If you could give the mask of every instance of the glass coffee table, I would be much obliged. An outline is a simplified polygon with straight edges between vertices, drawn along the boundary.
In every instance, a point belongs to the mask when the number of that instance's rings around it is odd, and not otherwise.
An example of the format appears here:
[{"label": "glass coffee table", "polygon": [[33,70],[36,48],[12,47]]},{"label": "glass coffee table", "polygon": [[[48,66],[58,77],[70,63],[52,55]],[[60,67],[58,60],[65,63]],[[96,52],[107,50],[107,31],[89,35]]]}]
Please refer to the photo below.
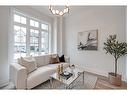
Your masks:
[{"label": "glass coffee table", "polygon": [[64,72],[68,72],[72,74],[72,76],[70,76],[67,80],[66,78],[62,76],[57,74],[58,73],[54,73],[54,74],[50,76],[50,81],[52,89],[54,88],[54,86],[53,79],[59,82],[64,84],[64,88],[67,89],[71,89],[71,84],[72,86],[74,82],[77,78],[78,80],[78,77],[82,75],[83,83],[84,85],[84,70],[78,67],[75,67],[75,69],[70,69],[69,67],[65,69]]}]

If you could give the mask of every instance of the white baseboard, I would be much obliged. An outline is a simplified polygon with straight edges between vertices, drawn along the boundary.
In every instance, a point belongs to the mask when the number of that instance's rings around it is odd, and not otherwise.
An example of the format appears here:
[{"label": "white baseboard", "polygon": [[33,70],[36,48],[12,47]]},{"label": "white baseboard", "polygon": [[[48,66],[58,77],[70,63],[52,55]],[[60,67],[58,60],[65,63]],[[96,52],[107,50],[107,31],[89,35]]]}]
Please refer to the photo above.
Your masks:
[{"label": "white baseboard", "polygon": [[99,75],[106,76],[107,78],[108,74],[109,73],[95,69],[91,68],[84,68],[84,70],[89,72],[94,73]]},{"label": "white baseboard", "polygon": [[[85,71],[93,73],[107,77],[108,77],[108,72],[103,71],[91,68],[86,68],[88,67],[84,68]],[[124,78],[126,77],[122,77],[122,81],[125,81],[127,84],[127,79]]]}]

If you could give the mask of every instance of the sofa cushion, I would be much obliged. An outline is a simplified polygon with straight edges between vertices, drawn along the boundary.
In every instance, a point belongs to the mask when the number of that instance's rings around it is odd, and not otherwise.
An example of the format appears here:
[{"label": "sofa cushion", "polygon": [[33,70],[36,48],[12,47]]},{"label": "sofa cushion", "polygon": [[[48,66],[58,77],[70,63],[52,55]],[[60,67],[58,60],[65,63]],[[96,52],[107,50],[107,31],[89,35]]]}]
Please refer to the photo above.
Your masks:
[{"label": "sofa cushion", "polygon": [[63,55],[59,57],[59,61],[61,62],[65,62],[65,60],[64,55]]},{"label": "sofa cushion", "polygon": [[40,84],[48,79],[49,79],[50,75],[54,73],[54,71],[50,68],[46,66],[48,65],[40,67],[28,75],[27,82],[27,88],[32,88],[38,85],[39,84]]},{"label": "sofa cushion", "polygon": [[51,62],[49,63],[54,64],[61,62],[59,60],[59,56],[57,55],[52,55],[50,60]]},{"label": "sofa cushion", "polygon": [[[27,88],[32,88],[38,85],[39,84],[40,84],[50,78],[50,74],[51,75],[56,72],[57,68],[59,64],[50,64],[40,67],[28,75],[27,82]],[[64,68],[67,68],[69,65],[69,63],[60,63],[63,64]]]},{"label": "sofa cushion", "polygon": [[20,61],[19,64],[25,67],[26,67],[27,71],[27,73],[29,73],[35,70],[36,68],[37,70],[37,65],[35,60],[32,56],[30,57],[23,57],[25,58],[21,57],[22,58],[18,61]]},{"label": "sofa cushion", "polygon": [[50,56],[52,55],[48,54],[44,54],[46,55],[36,56],[34,57],[36,61],[37,65],[37,67],[45,66],[46,65],[50,63]]},{"label": "sofa cushion", "polygon": [[37,68],[38,67],[46,65],[45,62],[45,56],[37,56],[33,57],[35,58],[37,64]]},{"label": "sofa cushion", "polygon": [[63,64],[63,69],[67,68],[68,66],[69,68],[69,63],[61,62],[59,63],[61,64],[48,64],[47,67],[48,67],[54,71],[55,73],[57,70],[58,65]]},{"label": "sofa cushion", "polygon": [[46,65],[50,63],[51,61],[51,54],[46,54],[45,57],[45,61]]}]

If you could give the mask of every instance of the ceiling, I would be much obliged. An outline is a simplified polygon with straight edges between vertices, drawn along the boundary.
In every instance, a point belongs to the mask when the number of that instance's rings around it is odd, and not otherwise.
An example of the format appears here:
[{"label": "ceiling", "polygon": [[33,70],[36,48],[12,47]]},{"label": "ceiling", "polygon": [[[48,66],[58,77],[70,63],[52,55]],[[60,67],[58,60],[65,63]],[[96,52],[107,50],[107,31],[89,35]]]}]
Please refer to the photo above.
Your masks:
[{"label": "ceiling", "polygon": [[53,17],[50,12],[48,8],[48,6],[31,6],[32,8],[38,11],[51,17]]},{"label": "ceiling", "polygon": [[[93,9],[96,9],[106,7],[110,7],[108,6],[69,6],[70,10],[69,13],[64,15],[65,18],[71,16],[71,15],[75,15],[79,13],[85,12],[85,13],[89,12]],[[44,14],[53,18],[54,17],[56,17],[50,12],[49,7],[50,6],[32,6],[30,7]],[[64,8],[64,6],[59,6],[59,8]],[[56,8],[56,7],[55,6],[55,8]]]},{"label": "ceiling", "polygon": [[[42,13],[45,14],[51,17],[54,17],[54,15],[50,12],[50,10],[49,10],[49,6],[31,6],[32,8]],[[84,7],[83,6],[69,6],[70,9],[69,14],[65,14],[64,17],[66,18],[67,17],[71,15],[73,15],[79,11],[81,11],[82,9],[84,9]],[[60,8],[64,8],[64,6],[59,6],[59,10]],[[58,6],[54,8],[57,8]],[[85,8],[86,8],[86,7]]]}]

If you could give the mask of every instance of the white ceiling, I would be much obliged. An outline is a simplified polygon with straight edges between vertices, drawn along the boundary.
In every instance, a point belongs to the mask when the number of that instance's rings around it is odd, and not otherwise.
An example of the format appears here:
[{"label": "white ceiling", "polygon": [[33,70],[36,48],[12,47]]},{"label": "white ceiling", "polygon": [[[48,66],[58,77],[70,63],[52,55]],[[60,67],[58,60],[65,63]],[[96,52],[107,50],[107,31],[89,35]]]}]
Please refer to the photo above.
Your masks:
[{"label": "white ceiling", "polygon": [[[50,12],[50,10],[49,10],[49,6],[31,6],[34,9],[42,13],[45,14],[51,17],[54,17],[54,15]],[[65,18],[68,17],[69,15],[73,15],[79,11],[81,11],[82,9],[84,9],[84,6],[69,6],[70,9],[69,14],[66,14],[64,15]],[[63,8],[64,6],[61,6]],[[86,8],[86,7],[85,8]]]},{"label": "white ceiling", "polygon": [[48,8],[48,6],[31,6],[32,8],[38,11],[51,17],[53,17],[53,16],[50,12]]},{"label": "white ceiling", "polygon": [[[79,13],[81,13],[85,11],[86,12],[91,11],[91,9],[96,9],[94,8],[98,9],[96,8],[108,7],[112,7],[110,6],[69,6],[70,10],[69,13],[64,15],[65,18],[71,16],[71,15],[75,15]],[[38,11],[51,17],[56,17],[50,12],[49,7],[50,6],[31,6],[32,8]],[[59,6],[63,8],[65,6]],[[115,6],[114,5],[114,7],[115,7]],[[56,7],[55,6],[55,8],[56,8]]]}]

